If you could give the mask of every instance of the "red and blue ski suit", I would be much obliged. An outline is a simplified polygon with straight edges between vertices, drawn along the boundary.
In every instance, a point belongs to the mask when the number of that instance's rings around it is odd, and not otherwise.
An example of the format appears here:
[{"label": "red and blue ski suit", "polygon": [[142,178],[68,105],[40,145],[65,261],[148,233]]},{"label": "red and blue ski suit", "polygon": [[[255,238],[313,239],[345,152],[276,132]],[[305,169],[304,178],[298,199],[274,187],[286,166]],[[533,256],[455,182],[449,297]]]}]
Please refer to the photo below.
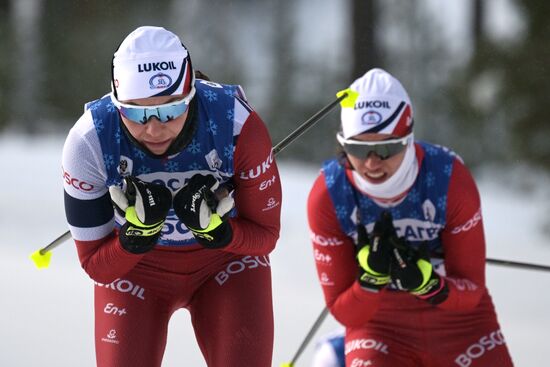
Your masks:
[{"label": "red and blue ski suit", "polygon": [[[247,103],[240,87],[199,80],[194,83],[197,91],[192,104],[196,126],[192,139],[178,154],[156,159],[134,144],[122,129],[119,114],[107,96],[88,104],[84,114],[70,131],[63,151],[63,168],[66,216],[83,268],[95,282],[95,336],[97,365],[103,367],[160,367],[166,343],[168,323],[172,314],[181,307],[189,310],[197,341],[208,366],[271,366],[273,343],[273,319],[270,263],[268,255],[274,248],[280,231],[281,189],[278,170],[272,154],[270,137],[263,122]],[[124,175],[134,175],[144,181],[163,184],[174,193],[192,176],[199,173],[214,175],[221,184],[231,181],[234,190],[235,208],[229,220],[234,235],[228,247],[218,250],[206,249],[197,244],[191,232],[180,222],[172,209],[168,213],[160,239],[152,251],[137,255],[125,251],[118,240],[118,230],[126,221],[114,212],[108,190],[109,185],[118,184]],[[182,348],[191,341],[181,341]]]},{"label": "red and blue ski suit", "polygon": [[[308,216],[317,270],[327,305],[335,318],[346,327],[345,346],[346,366],[404,367],[429,366],[483,367],[488,366],[509,367],[512,363],[496,315],[492,301],[485,284],[485,243],[479,194],[472,176],[458,157],[444,148],[431,144],[416,142],[415,148],[419,169],[418,176],[404,199],[386,208],[359,190],[355,184],[351,168],[340,160],[326,161],[308,197]],[[431,253],[434,269],[445,278],[449,288],[448,298],[436,306],[390,286],[376,293],[362,288],[357,280],[358,271],[354,241],[358,217],[370,233],[382,210],[390,210],[397,233],[411,243],[427,242]]]}]

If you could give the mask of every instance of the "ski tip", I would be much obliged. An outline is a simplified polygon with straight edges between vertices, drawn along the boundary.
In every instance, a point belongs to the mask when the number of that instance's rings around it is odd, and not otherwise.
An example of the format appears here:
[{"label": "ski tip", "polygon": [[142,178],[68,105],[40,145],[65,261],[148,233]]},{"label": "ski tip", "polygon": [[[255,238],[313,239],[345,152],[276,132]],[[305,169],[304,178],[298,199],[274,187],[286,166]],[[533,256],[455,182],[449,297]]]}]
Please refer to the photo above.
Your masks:
[{"label": "ski tip", "polygon": [[33,261],[37,269],[43,269],[48,268],[50,263],[51,257],[51,252],[49,251],[43,254],[40,253],[40,250],[38,250],[34,252],[28,257]]},{"label": "ski tip", "polygon": [[289,362],[290,363],[283,363],[279,366],[282,367],[293,367],[293,364]]}]

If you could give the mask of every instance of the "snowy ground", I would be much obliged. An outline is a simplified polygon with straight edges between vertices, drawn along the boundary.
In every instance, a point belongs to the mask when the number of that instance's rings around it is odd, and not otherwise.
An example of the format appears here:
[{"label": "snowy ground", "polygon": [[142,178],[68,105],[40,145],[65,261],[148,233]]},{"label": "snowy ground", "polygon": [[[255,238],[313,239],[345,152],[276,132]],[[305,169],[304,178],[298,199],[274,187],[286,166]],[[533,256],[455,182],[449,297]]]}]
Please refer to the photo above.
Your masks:
[{"label": "snowy ground", "polygon": [[[27,257],[31,252],[46,245],[66,230],[63,210],[60,159],[62,140],[56,137],[38,140],[0,137],[1,170],[4,176],[0,192],[1,211],[0,270],[0,366],[20,367],[39,366],[94,366],[92,299],[92,283],[80,268],[74,247],[69,241],[54,251],[51,269],[37,271]],[[321,292],[317,283],[306,224],[305,209],[306,194],[317,173],[317,168],[282,163],[281,172],[284,192],[282,234],[272,259],[276,329],[273,366],[290,360],[323,307]],[[550,273],[489,266],[487,270],[488,285],[495,302],[502,327],[517,367],[538,367],[548,364],[543,355],[550,323],[548,312],[550,305]],[[509,184],[488,173],[483,175],[480,183],[488,244],[488,257],[546,264],[550,264],[550,239],[540,234],[538,221],[549,209],[548,191],[530,187],[531,194],[518,194],[525,191],[511,189]],[[167,347],[163,366],[205,366],[192,333],[187,311],[178,311],[171,321]],[[310,345],[298,361],[297,366],[308,366],[312,350]],[[334,320],[327,319],[318,335],[328,332],[337,326]]]}]

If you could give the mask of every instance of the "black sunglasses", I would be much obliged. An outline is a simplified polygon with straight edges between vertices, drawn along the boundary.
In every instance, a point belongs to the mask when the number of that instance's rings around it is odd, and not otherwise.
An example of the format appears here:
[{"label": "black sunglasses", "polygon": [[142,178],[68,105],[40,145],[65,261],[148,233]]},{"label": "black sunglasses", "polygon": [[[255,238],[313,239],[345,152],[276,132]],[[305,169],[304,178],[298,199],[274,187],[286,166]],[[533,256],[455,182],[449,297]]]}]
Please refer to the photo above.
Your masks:
[{"label": "black sunglasses", "polygon": [[362,141],[344,138],[340,131],[337,135],[337,139],[343,148],[344,152],[360,159],[366,159],[372,152],[381,159],[384,160],[396,155],[404,150],[412,137],[412,133],[402,138],[377,141]]}]

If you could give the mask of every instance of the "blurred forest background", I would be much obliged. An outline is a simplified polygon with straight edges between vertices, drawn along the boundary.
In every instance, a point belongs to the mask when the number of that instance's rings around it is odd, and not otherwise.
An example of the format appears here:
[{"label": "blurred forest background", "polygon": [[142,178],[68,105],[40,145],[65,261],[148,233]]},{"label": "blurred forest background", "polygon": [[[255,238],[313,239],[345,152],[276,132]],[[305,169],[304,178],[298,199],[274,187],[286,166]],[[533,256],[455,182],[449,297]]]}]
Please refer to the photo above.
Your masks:
[{"label": "blurred forest background", "polygon": [[[160,25],[177,33],[189,49],[195,67],[217,82],[242,84],[250,101],[266,122],[276,143],[323,106],[335,99],[335,94],[374,65],[385,68],[402,81],[413,101],[417,137],[452,147],[474,168],[482,164],[520,164],[550,171],[550,125],[548,108],[550,104],[550,2],[542,0],[468,0],[457,1],[433,0],[288,0],[251,2],[247,0],[178,1],[122,0],[0,0],[0,132],[22,133],[38,136],[48,133],[65,134],[82,112],[83,104],[109,92],[111,56],[126,35],[140,25]],[[335,146],[334,134],[338,126],[338,114],[336,110],[281,154],[281,158],[317,163],[334,153]]]}]

